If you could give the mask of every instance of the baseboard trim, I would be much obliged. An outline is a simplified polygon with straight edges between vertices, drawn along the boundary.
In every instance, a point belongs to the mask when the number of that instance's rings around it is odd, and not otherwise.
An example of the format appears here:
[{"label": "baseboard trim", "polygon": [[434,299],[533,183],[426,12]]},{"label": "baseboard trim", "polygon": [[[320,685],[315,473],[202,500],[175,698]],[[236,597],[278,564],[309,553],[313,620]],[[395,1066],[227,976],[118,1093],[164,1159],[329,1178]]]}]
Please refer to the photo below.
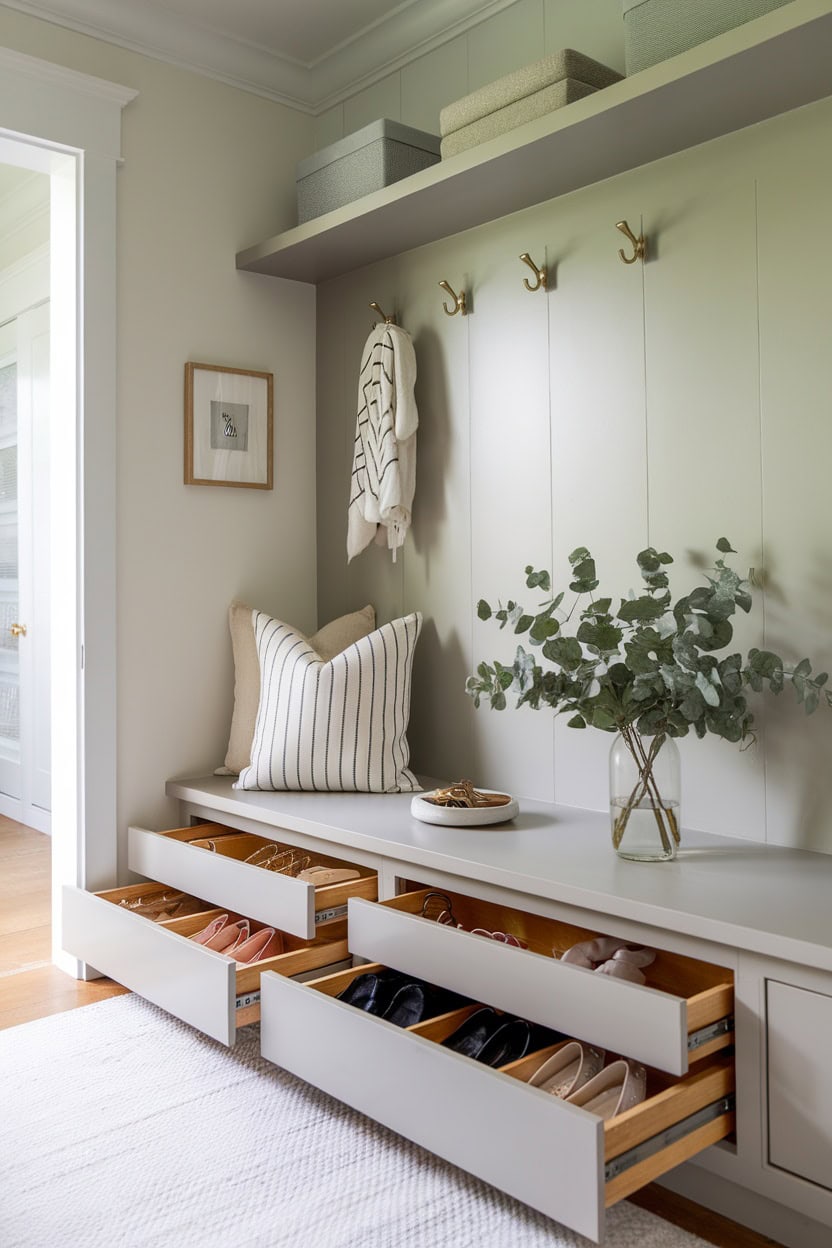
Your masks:
[{"label": "baseboard trim", "polygon": [[830,1228],[781,1204],[692,1164],[684,1164],[663,1177],[657,1184],[751,1230],[770,1242],[790,1248],[830,1248]]},{"label": "baseboard trim", "polygon": [[35,806],[24,805],[22,801],[0,793],[0,815],[14,820],[34,830],[51,836],[51,812]]}]

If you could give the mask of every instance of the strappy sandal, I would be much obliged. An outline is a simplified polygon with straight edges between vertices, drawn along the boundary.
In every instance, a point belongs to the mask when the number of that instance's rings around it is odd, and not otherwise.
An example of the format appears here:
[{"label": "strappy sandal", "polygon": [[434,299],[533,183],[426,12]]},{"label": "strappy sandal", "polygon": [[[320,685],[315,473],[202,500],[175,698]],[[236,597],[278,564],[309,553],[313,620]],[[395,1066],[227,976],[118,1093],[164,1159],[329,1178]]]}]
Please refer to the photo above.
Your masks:
[{"label": "strappy sandal", "polygon": [[475,790],[470,780],[460,780],[443,789],[438,789],[426,799],[439,806],[462,808],[476,808],[502,806],[507,804],[512,799],[506,794],[488,794]]}]

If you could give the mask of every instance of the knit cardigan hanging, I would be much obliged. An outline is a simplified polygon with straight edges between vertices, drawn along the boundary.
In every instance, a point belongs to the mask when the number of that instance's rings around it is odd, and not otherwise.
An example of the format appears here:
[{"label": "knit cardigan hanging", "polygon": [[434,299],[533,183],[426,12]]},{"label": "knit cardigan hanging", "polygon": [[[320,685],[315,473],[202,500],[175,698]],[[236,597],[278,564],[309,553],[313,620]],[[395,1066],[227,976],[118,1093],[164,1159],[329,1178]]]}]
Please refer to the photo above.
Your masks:
[{"label": "knit cardigan hanging", "polygon": [[358,386],[357,415],[348,517],[347,552],[350,561],[374,540],[390,548],[395,562],[397,549],[403,545],[411,520],[411,509],[415,486],[417,411],[414,393],[416,362],[412,341],[406,331],[394,325],[379,324],[372,330],[364,348]]}]

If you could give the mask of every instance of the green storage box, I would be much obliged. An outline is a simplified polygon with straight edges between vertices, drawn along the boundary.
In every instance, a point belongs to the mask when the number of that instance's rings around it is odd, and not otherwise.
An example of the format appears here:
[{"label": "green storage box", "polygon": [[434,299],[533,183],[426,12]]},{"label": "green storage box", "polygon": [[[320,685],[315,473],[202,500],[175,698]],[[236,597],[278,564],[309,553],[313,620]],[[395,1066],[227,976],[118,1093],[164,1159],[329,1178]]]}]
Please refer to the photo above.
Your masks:
[{"label": "green storage box", "polygon": [[625,62],[627,75],[638,72],[780,7],[790,0],[623,0],[625,35]]}]

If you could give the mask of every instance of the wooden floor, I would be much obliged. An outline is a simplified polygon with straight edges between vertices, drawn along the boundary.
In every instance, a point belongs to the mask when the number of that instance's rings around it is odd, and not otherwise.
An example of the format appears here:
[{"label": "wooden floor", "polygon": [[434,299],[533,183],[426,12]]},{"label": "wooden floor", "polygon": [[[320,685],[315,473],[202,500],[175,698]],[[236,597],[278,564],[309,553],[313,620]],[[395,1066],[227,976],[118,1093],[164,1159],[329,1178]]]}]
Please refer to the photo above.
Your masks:
[{"label": "wooden floor", "polygon": [[123,993],[126,989],[108,980],[78,981],[56,968],[51,961],[50,889],[51,851],[50,838],[0,815],[0,1030]]},{"label": "wooden floor", "polygon": [[[76,981],[51,964],[50,897],[51,838],[0,815],[0,1030],[124,993],[126,989],[108,980]],[[772,1248],[773,1242],[653,1184],[632,1198],[634,1202],[720,1248]]]}]

